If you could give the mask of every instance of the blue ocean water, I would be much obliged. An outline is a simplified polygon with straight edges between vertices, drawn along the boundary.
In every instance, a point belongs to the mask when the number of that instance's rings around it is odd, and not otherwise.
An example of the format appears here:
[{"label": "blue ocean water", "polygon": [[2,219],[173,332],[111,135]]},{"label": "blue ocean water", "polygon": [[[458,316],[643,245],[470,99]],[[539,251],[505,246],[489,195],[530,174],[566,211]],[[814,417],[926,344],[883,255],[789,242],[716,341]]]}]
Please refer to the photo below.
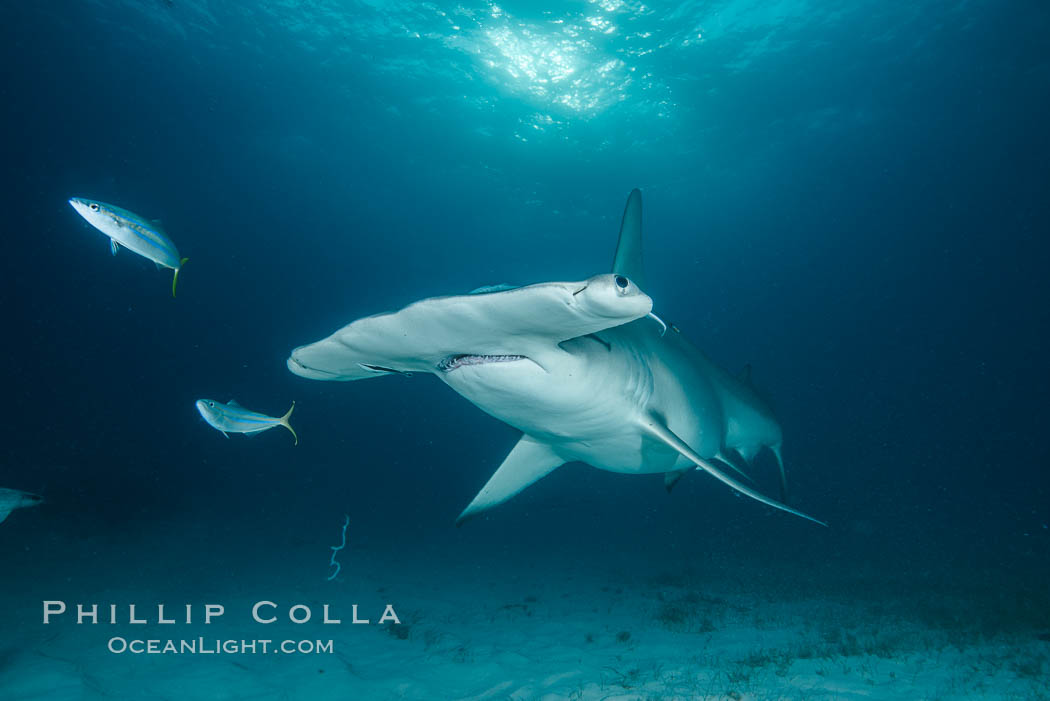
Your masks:
[{"label": "blue ocean water", "polygon": [[[904,684],[884,666],[917,655],[912,624],[1001,650],[999,691],[1030,699],[1050,673],[1050,501],[1046,431],[1050,177],[1050,11],[1044,3],[973,1],[700,2],[436,3],[338,1],[99,0],[7,4],[2,28],[6,249],[2,265],[5,338],[2,486],[44,495],[45,505],[15,512],[0,528],[0,698],[569,698],[843,698],[854,698],[820,674],[805,676],[797,649],[788,673],[745,685],[695,650],[714,656],[724,642],[704,625],[662,619],[668,603],[717,600],[754,611],[755,648],[785,648],[765,635],[788,602],[841,606],[851,614],[822,628],[827,645],[874,620],[901,634],[861,686],[879,698],[1000,698],[970,678]],[[656,310],[733,373],[748,364],[783,425],[792,504],[829,522],[826,530],[752,502],[698,473],[667,494],[658,475],[623,476],[572,463],[460,529],[453,523],[519,437],[430,377],[393,377],[347,384],[304,381],[284,367],[289,352],[361,317],[485,285],[584,279],[610,269],[625,198],[637,186],[644,194],[645,261]],[[237,602],[301,600],[340,607],[400,605],[412,633],[342,626],[342,654],[377,673],[340,677],[286,660],[250,661],[251,680],[196,658],[138,660],[104,650],[112,632],[66,620],[43,627],[41,601],[129,604],[226,602],[235,638],[260,634]],[[172,300],[169,273],[127,252],[111,258],[106,241],[66,204],[72,196],[101,199],[161,221],[188,261]],[[297,447],[283,429],[228,440],[202,422],[193,405],[199,397],[237,401],[278,417],[296,400]],[[326,581],[345,515],[351,519],[340,577]],[[776,493],[775,465],[766,453],[754,468],[761,489]],[[678,683],[715,667],[724,677],[702,688]],[[571,639],[585,652],[557,653],[547,641]]]}]

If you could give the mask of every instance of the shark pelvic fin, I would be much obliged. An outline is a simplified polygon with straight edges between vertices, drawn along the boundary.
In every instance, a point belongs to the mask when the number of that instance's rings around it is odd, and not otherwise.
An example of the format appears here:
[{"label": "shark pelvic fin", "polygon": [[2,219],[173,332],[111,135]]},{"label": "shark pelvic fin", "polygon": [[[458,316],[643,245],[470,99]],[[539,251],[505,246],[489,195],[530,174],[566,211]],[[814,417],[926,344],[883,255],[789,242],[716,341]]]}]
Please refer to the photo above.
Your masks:
[{"label": "shark pelvic fin", "polygon": [[743,477],[752,484],[755,484],[754,480],[741,468],[737,464],[730,456],[730,453],[724,453],[720,452],[715,457],[722,463],[723,463],[738,474]]},{"label": "shark pelvic fin", "polygon": [[626,276],[642,289],[647,291],[642,252],[642,203],[641,192],[637,189],[633,189],[629,196],[624,210],[612,272]]},{"label": "shark pelvic fin", "polygon": [[695,463],[698,467],[730,487],[744,495],[768,505],[827,527],[827,524],[798,510],[763,495],[726,474],[716,467],[712,460],[703,458],[692,449],[656,417],[649,417],[641,421],[641,427],[649,436],[675,450],[684,457]]},{"label": "shark pelvic fin", "polygon": [[674,487],[686,473],[690,472],[694,468],[687,468],[685,469],[664,473],[664,485],[667,492],[670,493]]},{"label": "shark pelvic fin", "polygon": [[490,479],[457,519],[456,524],[460,525],[465,521],[481,512],[500,504],[508,500],[536,481],[550,473],[564,462],[549,446],[524,434]]}]

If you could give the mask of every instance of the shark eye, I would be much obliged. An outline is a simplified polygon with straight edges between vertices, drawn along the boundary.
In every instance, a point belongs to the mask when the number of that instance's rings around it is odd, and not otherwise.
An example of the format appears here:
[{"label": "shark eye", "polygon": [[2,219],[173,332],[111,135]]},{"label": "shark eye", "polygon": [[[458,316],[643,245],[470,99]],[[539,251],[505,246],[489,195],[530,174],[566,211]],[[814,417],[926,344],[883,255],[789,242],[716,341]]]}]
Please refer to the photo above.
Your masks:
[{"label": "shark eye", "polygon": [[97,212],[99,209],[99,205],[96,203],[91,203],[89,206],[90,209]]},{"label": "shark eye", "polygon": [[619,275],[614,276],[614,281],[617,287],[622,291],[627,289],[630,285],[630,281],[625,276]]}]

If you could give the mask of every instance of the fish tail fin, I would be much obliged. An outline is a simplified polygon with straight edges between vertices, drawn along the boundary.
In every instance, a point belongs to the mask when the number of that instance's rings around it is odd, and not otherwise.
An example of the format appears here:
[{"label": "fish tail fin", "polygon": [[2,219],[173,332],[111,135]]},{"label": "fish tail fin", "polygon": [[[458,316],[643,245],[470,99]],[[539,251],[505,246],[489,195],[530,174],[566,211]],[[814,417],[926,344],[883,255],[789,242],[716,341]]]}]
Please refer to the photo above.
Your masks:
[{"label": "fish tail fin", "polygon": [[172,291],[173,297],[176,297],[176,290],[179,273],[183,265],[189,260],[188,257],[183,257],[180,262],[179,267],[175,268],[174,273],[172,287]]},{"label": "fish tail fin", "polygon": [[295,445],[298,445],[298,438],[296,433],[290,424],[289,419],[293,412],[295,407],[295,402],[293,401],[292,405],[285,415],[282,416],[280,420],[280,424],[288,429],[292,434],[295,440]]}]

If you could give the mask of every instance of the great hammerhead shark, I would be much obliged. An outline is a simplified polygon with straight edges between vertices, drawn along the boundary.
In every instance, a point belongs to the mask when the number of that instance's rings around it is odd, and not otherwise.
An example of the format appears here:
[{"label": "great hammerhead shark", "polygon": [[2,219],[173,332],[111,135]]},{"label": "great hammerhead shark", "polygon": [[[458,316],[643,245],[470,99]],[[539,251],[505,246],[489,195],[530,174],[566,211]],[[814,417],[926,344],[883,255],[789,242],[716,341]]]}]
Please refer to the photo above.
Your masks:
[{"label": "great hammerhead shark", "polygon": [[578,282],[541,283],[517,288],[485,287],[473,294],[424,299],[398,311],[358,319],[321,341],[294,349],[286,364],[293,373],[311,379],[343,381],[417,372],[432,373],[485,412],[524,432],[522,438],[458,519],[457,523],[506,501],[565,462],[580,461],[604,470],[626,473],[664,473],[669,488],[683,473],[696,467],[752,499],[823,525],[821,521],[759,492],[731,475],[740,456],[749,461],[763,448],[770,448],[780,465],[782,490],[785,482],[781,452],[782,432],[773,414],[746,382],[727,373],[652,313],[653,301],[644,293],[645,275],[642,261],[641,192],[633,190],[625,208],[612,272]]}]

